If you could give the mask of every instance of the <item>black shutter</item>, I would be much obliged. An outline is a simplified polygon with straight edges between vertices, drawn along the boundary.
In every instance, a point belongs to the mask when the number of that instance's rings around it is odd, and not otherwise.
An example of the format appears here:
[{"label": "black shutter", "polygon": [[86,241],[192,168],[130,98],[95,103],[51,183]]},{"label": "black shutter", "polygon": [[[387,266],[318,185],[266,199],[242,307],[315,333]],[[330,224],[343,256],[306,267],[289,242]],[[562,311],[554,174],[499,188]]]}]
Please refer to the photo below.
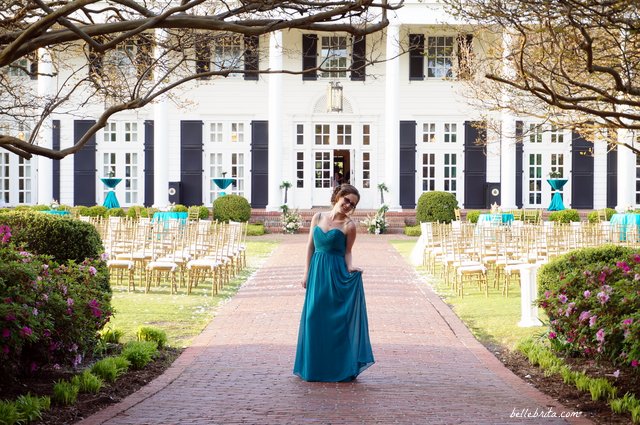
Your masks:
[{"label": "black shutter", "polygon": [[354,37],[353,46],[352,62],[351,81],[365,81],[366,75],[366,36],[358,36]]},{"label": "black shutter", "polygon": [[[196,61],[196,74],[206,73],[210,71],[211,61],[211,57],[210,40],[206,35],[202,34],[198,34],[194,42]],[[202,77],[203,79],[207,79],[209,77]]]},{"label": "black shutter", "polygon": [[317,80],[317,70],[315,69],[317,66],[317,46],[318,38],[316,34],[302,34],[302,68],[304,72],[302,75],[302,80]]},{"label": "black shutter", "polygon": [[268,121],[252,121],[251,126],[251,204],[252,208],[265,208],[268,203],[268,158],[269,154],[268,139]]},{"label": "black shutter", "polygon": [[[516,121],[515,132],[516,139],[515,168],[516,197],[515,202],[518,208],[523,208],[523,158],[524,154],[523,143],[523,135],[524,125],[523,121]],[[507,176],[503,176],[503,178],[510,178]]]},{"label": "black shutter", "polygon": [[412,209],[416,207],[415,198],[416,153],[416,121],[400,121],[399,134],[399,160],[400,166],[399,173],[400,175],[399,182],[400,200],[399,198],[400,206],[404,209]]},{"label": "black shutter", "polygon": [[[80,150],[73,155],[74,167],[74,205],[78,205],[91,206],[96,205],[96,140],[94,134]],[[77,143],[96,122],[92,120],[74,120],[74,143]]]},{"label": "black shutter", "polygon": [[465,131],[464,140],[464,165],[465,169],[464,182],[465,185],[464,204],[465,209],[474,208],[484,208],[488,207],[485,202],[486,168],[486,122],[479,122],[465,121],[464,126]]},{"label": "black shutter", "polygon": [[30,79],[35,80],[39,79],[38,78],[39,58],[37,52],[36,52],[29,56],[30,64],[29,69]]},{"label": "black shutter", "polygon": [[609,149],[607,153],[607,197],[606,206],[609,208],[615,208],[617,205],[617,152],[618,148],[616,144],[611,145],[613,146],[608,146]]},{"label": "black shutter", "polygon": [[[52,163],[52,191],[53,199],[60,200],[60,160],[53,160]],[[56,151],[60,150],[60,136],[61,132],[60,125],[60,120],[52,120],[52,149]]]},{"label": "black shutter", "polygon": [[588,142],[577,133],[572,133],[572,173],[571,180],[572,186],[571,207],[577,209],[592,209],[594,200],[594,159],[590,149],[593,145]]},{"label": "black shutter", "polygon": [[469,34],[461,34],[457,37],[458,45],[458,77],[461,79],[467,79],[471,77],[472,71],[472,58],[473,52],[472,47],[473,39],[473,35]]},{"label": "black shutter", "polygon": [[144,139],[144,186],[145,193],[144,200],[144,206],[152,206],[154,202],[154,120],[146,120],[144,123],[145,132]]},{"label": "black shutter", "polygon": [[203,186],[202,182],[203,174],[203,122],[195,120],[193,121],[180,121],[180,143],[181,147],[180,156],[181,195],[180,202],[186,206],[202,205],[202,194]]},{"label": "black shutter", "polygon": [[244,58],[244,67],[245,71],[244,78],[246,80],[258,80],[259,75],[257,71],[259,70],[259,36],[244,36],[244,43],[245,47]]},{"label": "black shutter", "polygon": [[409,72],[409,80],[424,80],[424,40],[425,38],[423,34],[409,34]]},{"label": "black shutter", "polygon": [[135,60],[136,62],[137,77],[146,80],[152,79],[153,75],[153,54],[152,50],[153,46],[151,35],[141,34],[135,40],[137,48]]}]

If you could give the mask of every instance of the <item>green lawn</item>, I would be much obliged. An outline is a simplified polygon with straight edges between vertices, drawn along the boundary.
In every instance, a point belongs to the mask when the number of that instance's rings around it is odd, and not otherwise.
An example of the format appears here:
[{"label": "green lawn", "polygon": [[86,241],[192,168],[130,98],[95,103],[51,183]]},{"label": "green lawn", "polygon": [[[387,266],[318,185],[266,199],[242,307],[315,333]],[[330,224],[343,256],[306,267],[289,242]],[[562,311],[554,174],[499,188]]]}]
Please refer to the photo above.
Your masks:
[{"label": "green lawn", "polygon": [[[457,297],[441,278],[428,275],[424,267],[420,266],[416,268],[418,273],[424,277],[427,283],[453,310],[480,341],[486,344],[496,344],[511,349],[521,338],[533,335],[537,336],[546,332],[546,327],[521,328],[516,325],[520,319],[520,291],[517,285],[511,285],[509,297],[505,298],[498,289],[494,289],[490,280],[490,291],[488,299],[484,294],[474,288],[465,291],[464,298]],[[392,240],[391,244],[407,261],[416,242],[415,240]],[[539,309],[539,316],[542,321],[546,322],[546,315]]]},{"label": "green lawn", "polygon": [[248,267],[219,292],[216,296],[211,297],[211,285],[200,285],[193,290],[191,295],[187,295],[185,287],[179,288],[178,294],[171,295],[167,284],[156,289],[153,285],[149,293],[143,293],[144,286],[136,283],[136,292],[127,292],[127,286],[112,286],[113,292],[112,305],[115,312],[108,327],[123,331],[123,341],[135,339],[135,335],[139,326],[153,326],[167,331],[169,345],[176,347],[183,347],[188,346],[193,338],[199,334],[215,315],[216,307],[222,302],[234,295],[239,287],[259,266],[270,254],[277,245],[274,241],[261,237],[259,238],[249,238],[247,242],[247,257]]}]

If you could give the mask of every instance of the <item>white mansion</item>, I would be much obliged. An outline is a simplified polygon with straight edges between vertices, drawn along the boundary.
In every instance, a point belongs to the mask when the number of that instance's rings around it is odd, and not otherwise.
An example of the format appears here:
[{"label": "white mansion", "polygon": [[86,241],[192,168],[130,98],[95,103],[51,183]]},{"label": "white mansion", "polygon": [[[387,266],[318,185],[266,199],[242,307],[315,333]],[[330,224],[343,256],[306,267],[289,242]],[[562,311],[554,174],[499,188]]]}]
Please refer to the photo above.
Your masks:
[{"label": "white mansion", "polygon": [[[507,114],[501,115],[502,127],[521,137],[501,138],[490,131],[482,131],[481,114],[468,105],[460,90],[458,50],[462,41],[480,54],[478,42],[444,14],[437,2],[409,1],[391,17],[391,23],[383,32],[355,40],[344,34],[317,34],[306,31],[277,32],[254,39],[230,37],[225,45],[211,46],[212,67],[231,59],[262,69],[303,71],[323,63],[330,70],[298,74],[255,74],[249,73],[199,80],[177,90],[179,96],[190,101],[185,105],[166,99],[144,109],[119,113],[78,153],[57,162],[40,156],[27,161],[0,148],[0,205],[47,204],[54,200],[67,205],[102,205],[108,190],[100,180],[112,172],[123,181],[115,188],[121,205],[210,204],[222,191],[211,180],[225,176],[235,181],[225,192],[245,196],[255,208],[278,209],[283,202],[282,182],[289,181],[288,202],[291,207],[303,209],[328,205],[334,176],[338,171],[362,192],[360,208],[375,209],[381,202],[377,185],[383,182],[389,189],[384,198],[392,210],[413,209],[422,192],[436,190],[453,192],[464,209],[480,209],[496,202],[504,207],[547,208],[553,192],[546,180],[550,171],[557,171],[568,181],[562,190],[566,207],[586,209],[640,205],[640,175],[635,155],[626,149],[608,150],[606,145],[588,144],[578,135]],[[98,100],[72,115],[53,116],[48,128],[41,132],[40,144],[62,149],[70,146],[93,124],[105,105]],[[13,77],[37,86],[38,93],[50,93],[66,79],[61,75],[33,80],[17,71]],[[382,59],[352,72],[348,70],[355,61],[363,61],[364,56]],[[258,43],[259,57],[246,58],[245,44]],[[14,132],[28,132],[29,128],[13,128],[10,123],[0,123]],[[53,65],[40,62],[40,72]],[[476,144],[478,138],[485,138],[486,144]]]}]

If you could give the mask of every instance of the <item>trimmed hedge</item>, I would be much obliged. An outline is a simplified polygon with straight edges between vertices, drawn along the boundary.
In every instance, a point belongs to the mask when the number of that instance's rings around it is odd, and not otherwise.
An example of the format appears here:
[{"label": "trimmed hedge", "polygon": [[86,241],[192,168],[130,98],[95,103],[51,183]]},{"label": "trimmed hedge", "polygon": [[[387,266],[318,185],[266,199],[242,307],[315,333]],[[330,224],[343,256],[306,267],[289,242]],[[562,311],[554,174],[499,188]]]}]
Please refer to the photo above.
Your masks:
[{"label": "trimmed hedge", "polygon": [[407,236],[417,237],[421,236],[421,229],[420,225],[415,225],[417,226],[405,226],[404,229],[404,234]]},{"label": "trimmed hedge", "polygon": [[0,224],[8,225],[12,230],[12,241],[17,245],[24,245],[27,250],[34,253],[51,256],[53,260],[63,263],[69,260],[73,260],[79,263],[88,258],[99,258],[103,251],[102,241],[97,231],[91,224],[74,219],[46,214],[39,212],[17,212],[5,210],[0,212]]},{"label": "trimmed hedge", "polygon": [[226,222],[233,221],[242,222],[246,222],[250,219],[251,213],[251,207],[248,201],[243,197],[232,194],[219,197],[213,202],[213,218],[216,220]]},{"label": "trimmed hedge", "polygon": [[[596,223],[599,221],[598,216],[598,211],[593,211],[589,213],[588,212],[587,219],[589,223]],[[606,221],[610,221],[611,217],[616,213],[616,210],[612,208],[606,208]]]},{"label": "trimmed hedge", "polygon": [[577,210],[573,209],[566,209],[561,211],[554,211],[550,213],[548,217],[549,221],[557,222],[561,223],[580,222],[580,216]]},{"label": "trimmed hedge", "polygon": [[416,209],[416,219],[418,223],[423,222],[442,222],[449,223],[455,219],[454,209],[458,208],[458,203],[455,197],[452,193],[436,191],[432,191],[430,192],[424,192],[420,197]]},{"label": "trimmed hedge", "polygon": [[479,217],[482,212],[478,210],[471,210],[473,211],[468,211],[466,214],[466,218],[467,222],[473,223],[477,223],[479,219]]}]

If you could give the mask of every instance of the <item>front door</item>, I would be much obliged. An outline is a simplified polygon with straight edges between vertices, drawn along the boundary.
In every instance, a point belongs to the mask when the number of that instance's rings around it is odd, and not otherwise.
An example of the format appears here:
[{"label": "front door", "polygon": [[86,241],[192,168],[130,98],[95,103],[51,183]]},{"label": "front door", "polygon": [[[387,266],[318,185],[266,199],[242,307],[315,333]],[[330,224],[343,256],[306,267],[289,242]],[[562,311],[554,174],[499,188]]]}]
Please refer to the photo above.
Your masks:
[{"label": "front door", "polygon": [[354,184],[355,173],[351,150],[337,149],[333,150],[314,151],[314,170],[313,195],[313,206],[329,206],[332,193],[334,188],[337,184],[346,183]]}]

